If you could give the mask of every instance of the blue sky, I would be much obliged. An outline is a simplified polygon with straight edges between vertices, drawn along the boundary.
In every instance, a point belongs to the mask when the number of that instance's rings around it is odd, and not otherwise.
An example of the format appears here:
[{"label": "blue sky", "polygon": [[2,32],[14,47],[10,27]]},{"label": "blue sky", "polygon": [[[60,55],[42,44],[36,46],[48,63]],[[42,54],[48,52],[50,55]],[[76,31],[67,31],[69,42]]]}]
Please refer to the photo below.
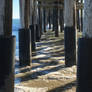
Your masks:
[{"label": "blue sky", "polygon": [[19,0],[13,0],[13,19],[18,19],[19,17]]}]

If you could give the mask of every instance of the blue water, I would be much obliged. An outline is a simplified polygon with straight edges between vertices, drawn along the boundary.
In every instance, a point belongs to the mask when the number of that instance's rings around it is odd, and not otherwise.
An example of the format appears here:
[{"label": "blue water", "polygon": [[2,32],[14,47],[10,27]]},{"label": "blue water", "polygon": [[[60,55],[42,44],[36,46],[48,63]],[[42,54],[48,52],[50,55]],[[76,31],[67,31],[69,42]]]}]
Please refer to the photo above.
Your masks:
[{"label": "blue water", "polygon": [[19,55],[19,46],[18,37],[18,33],[20,26],[20,20],[18,19],[13,19],[12,28],[13,32],[11,33],[16,36],[16,57],[20,56]]},{"label": "blue water", "polygon": [[[16,59],[19,59],[19,40],[18,33],[20,26],[20,20],[18,19],[13,19],[12,27],[13,33],[12,31],[12,35],[15,35],[16,37]],[[15,65],[15,74],[19,73],[19,62],[16,62]],[[21,82],[21,78],[15,78],[15,82],[14,80],[15,84],[19,84]]]}]

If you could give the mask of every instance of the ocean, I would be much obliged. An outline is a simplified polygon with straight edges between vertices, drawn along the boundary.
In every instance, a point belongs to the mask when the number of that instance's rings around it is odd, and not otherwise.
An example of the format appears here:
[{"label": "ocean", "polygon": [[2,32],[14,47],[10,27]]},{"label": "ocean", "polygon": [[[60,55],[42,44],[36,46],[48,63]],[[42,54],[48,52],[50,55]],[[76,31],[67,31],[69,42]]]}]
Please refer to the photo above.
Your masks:
[{"label": "ocean", "polygon": [[[12,23],[13,21],[12,26],[12,35],[15,35],[16,37],[16,54],[14,55],[16,55],[15,59],[18,60],[19,60],[19,42],[18,33],[20,26],[20,20],[18,19],[13,19]],[[15,74],[19,73],[19,63],[17,61],[15,64]],[[20,83],[21,82],[21,78],[15,78],[15,79],[14,83],[15,81],[15,85]]]},{"label": "ocean", "polygon": [[12,26],[12,35],[15,35],[16,37],[16,59],[18,59],[19,55],[19,41],[17,40],[19,40],[18,36],[18,32],[20,27],[20,20],[18,19],[13,19],[12,23],[13,21]]}]

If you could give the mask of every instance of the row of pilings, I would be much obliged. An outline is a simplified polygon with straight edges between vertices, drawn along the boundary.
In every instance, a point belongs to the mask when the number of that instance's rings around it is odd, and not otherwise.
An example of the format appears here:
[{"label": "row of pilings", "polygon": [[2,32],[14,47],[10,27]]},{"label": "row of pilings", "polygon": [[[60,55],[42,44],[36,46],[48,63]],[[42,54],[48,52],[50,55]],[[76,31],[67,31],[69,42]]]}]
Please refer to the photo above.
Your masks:
[{"label": "row of pilings", "polygon": [[[27,66],[32,64],[32,51],[34,51],[36,50],[36,46],[35,45],[36,41],[40,41],[42,33],[45,32],[46,32],[46,26],[49,22],[49,28],[51,28],[51,24],[53,24],[53,31],[55,31],[55,36],[58,37],[59,35],[58,28],[58,24],[60,24],[61,32],[64,30],[64,37],[65,45],[64,43],[65,51],[65,63],[66,67],[70,67],[76,64],[77,62],[77,91],[75,92],[91,92],[92,88],[91,86],[92,84],[91,80],[92,82],[91,66],[91,50],[92,30],[91,22],[92,14],[92,4],[91,0],[84,0],[84,22],[83,19],[81,16],[83,16],[82,9],[79,10],[77,6],[76,1],[76,0],[65,0],[61,2],[57,1],[59,2],[54,1],[53,5],[52,9],[50,5],[49,6],[43,7],[45,4],[49,4],[47,2],[43,1],[23,0],[19,0],[20,4],[20,15],[21,27],[19,30],[19,54],[20,66]],[[12,36],[12,0],[2,0],[4,1],[0,1],[0,58],[1,62],[0,67],[0,92],[14,92],[14,65],[15,41],[16,43],[15,38],[16,37]],[[76,47],[77,43],[77,35],[76,37],[77,32],[77,28],[82,31],[83,31],[83,37],[79,39],[78,48],[78,62],[77,59],[77,52]],[[82,2],[83,4],[82,0],[80,1],[77,0],[78,4],[79,3]],[[63,8],[58,7],[60,6],[61,4]],[[47,7],[49,8],[47,9],[46,7]],[[2,18],[3,15],[3,20]],[[76,16],[77,14],[77,18]],[[83,24],[82,22],[83,20]]]}]

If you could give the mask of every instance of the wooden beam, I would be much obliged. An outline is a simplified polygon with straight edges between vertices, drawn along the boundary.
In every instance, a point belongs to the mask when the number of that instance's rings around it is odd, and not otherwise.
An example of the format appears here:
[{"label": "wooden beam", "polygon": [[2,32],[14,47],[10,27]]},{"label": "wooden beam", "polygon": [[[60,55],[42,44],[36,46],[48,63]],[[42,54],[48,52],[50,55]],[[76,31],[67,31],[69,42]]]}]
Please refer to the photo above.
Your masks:
[{"label": "wooden beam", "polygon": [[63,9],[64,6],[61,4],[39,4],[38,7],[51,8],[57,7]]},{"label": "wooden beam", "polygon": [[[50,4],[46,3],[48,4],[39,4],[38,7],[42,7],[49,8],[53,8],[57,6],[58,8],[63,9],[64,9],[64,5],[62,4]],[[77,9],[83,9],[84,8],[84,4],[82,3],[77,3],[76,6]]]},{"label": "wooden beam", "polygon": [[64,2],[64,0],[39,0],[37,1],[46,2]]}]

